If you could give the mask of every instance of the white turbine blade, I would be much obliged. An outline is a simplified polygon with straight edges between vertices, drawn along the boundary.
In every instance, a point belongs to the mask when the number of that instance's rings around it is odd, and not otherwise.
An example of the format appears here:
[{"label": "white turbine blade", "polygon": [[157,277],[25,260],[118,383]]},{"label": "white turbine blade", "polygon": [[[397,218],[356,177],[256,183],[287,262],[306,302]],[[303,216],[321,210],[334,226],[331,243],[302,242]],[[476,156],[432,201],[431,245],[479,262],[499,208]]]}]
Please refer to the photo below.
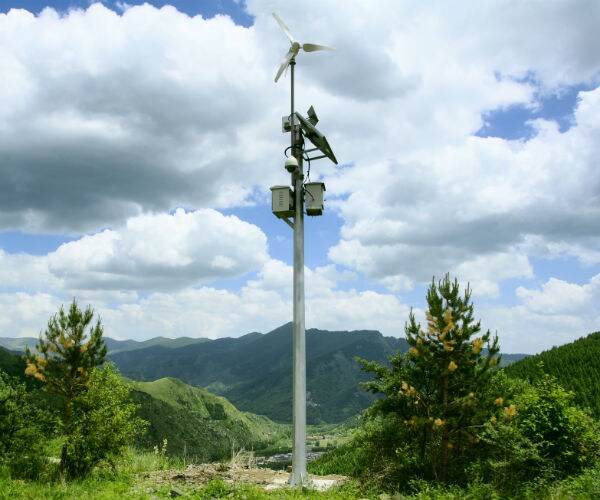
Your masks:
[{"label": "white turbine blade", "polygon": [[278,23],[292,44],[293,43],[296,42],[295,41],[289,29],[285,24],[284,22],[277,14],[273,12],[272,14],[275,19]]},{"label": "white turbine blade", "polygon": [[307,52],[310,52],[322,50],[337,50],[333,47],[328,46],[309,43],[306,43],[302,45],[303,50]]},{"label": "white turbine blade", "polygon": [[277,82],[280,77],[285,70],[286,70],[289,65],[291,60],[297,55],[297,51],[295,51],[292,46],[286,55],[279,68],[274,81]]}]

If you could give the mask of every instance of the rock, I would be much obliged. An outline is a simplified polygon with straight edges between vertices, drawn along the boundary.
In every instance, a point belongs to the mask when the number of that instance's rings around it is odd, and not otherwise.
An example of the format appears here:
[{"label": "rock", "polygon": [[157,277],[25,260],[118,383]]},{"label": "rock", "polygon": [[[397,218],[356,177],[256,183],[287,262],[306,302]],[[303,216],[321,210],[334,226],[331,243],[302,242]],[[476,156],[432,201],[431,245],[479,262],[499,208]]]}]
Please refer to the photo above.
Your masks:
[{"label": "rock", "polygon": [[175,487],[171,487],[170,494],[171,497],[176,497],[183,496],[186,494],[182,491]]}]

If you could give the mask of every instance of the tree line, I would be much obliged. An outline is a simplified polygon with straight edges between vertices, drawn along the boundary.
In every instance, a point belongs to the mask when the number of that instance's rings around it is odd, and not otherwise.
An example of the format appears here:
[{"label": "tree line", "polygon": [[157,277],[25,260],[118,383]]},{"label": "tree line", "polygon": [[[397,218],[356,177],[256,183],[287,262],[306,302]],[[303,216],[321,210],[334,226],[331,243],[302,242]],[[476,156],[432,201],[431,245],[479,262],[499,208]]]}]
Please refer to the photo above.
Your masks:
[{"label": "tree line", "polygon": [[[588,408],[595,418],[600,418],[600,362],[600,332],[595,332],[566,345],[552,348],[537,355],[526,358],[506,368],[506,372],[510,377],[523,379],[533,383],[539,381],[544,372],[552,373],[564,388],[573,391],[575,402],[583,408]],[[538,369],[541,362],[543,369]]]}]

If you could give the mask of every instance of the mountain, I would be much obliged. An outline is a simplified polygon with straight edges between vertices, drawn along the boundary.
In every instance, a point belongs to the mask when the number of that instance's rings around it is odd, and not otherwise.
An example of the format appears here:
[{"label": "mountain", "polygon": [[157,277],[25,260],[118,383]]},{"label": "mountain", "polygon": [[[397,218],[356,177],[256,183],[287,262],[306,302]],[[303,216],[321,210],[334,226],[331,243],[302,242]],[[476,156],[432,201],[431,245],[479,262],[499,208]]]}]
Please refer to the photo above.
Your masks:
[{"label": "mountain", "polygon": [[[209,341],[209,339],[184,337],[173,339],[162,337],[158,337],[143,341],[127,340],[118,340],[107,337],[103,337],[107,345],[108,351],[113,353],[130,350],[143,349],[147,347],[158,346],[163,346],[167,348],[171,348],[184,347],[190,344],[200,343]],[[8,350],[20,352],[24,352],[26,346],[34,350],[39,338],[31,337],[22,337],[20,338],[0,338],[0,346]]]},{"label": "mountain", "polygon": [[[292,410],[292,324],[288,323],[266,334],[254,332],[241,337],[212,340],[187,338],[170,339],[161,337],[141,342],[126,340],[122,341],[106,338],[110,360],[114,361],[124,375],[134,380],[151,381],[166,377],[177,378],[191,385],[201,386],[214,393],[224,396],[241,410],[264,415],[278,422],[290,422]],[[383,363],[397,351],[405,352],[408,347],[404,339],[385,337],[377,331],[328,331],[309,329],[307,333],[307,416],[310,423],[339,422],[357,414],[372,404],[374,396],[365,392],[359,384],[371,377],[361,372],[356,357]],[[0,339],[0,344],[23,349],[25,345],[34,345],[37,339]],[[525,355],[503,355],[503,366]]]},{"label": "mountain", "polygon": [[532,355],[520,353],[512,354],[508,354],[502,353],[500,362],[499,367],[505,367],[514,363],[530,356]]},{"label": "mountain", "polygon": [[282,432],[281,427],[264,417],[240,411],[224,398],[212,394],[202,388],[189,386],[176,378],[165,378],[150,382],[132,382],[132,397],[140,406],[137,414],[150,423],[148,430],[142,441],[142,445],[149,448],[156,446],[160,447],[163,440],[167,439],[167,455],[185,456],[198,463],[220,460],[231,456],[232,449],[256,449],[267,445],[274,435]]},{"label": "mountain", "polygon": [[10,351],[20,352],[24,352],[26,346],[34,349],[39,338],[29,337],[21,337],[19,338],[0,338],[0,347]]},{"label": "mountain", "polygon": [[[203,388],[190,386],[176,379],[165,378],[152,382],[128,381],[132,389],[131,396],[139,406],[138,415],[149,422],[148,430],[138,443],[144,448],[151,449],[155,446],[161,447],[163,440],[167,440],[167,455],[172,456],[184,456],[198,462],[221,460],[231,456],[232,448],[259,449],[276,443],[286,431],[282,426],[271,421],[265,417],[239,411],[226,399],[210,393]],[[40,382],[24,375],[25,363],[20,355],[0,347],[0,369],[25,383],[33,398],[41,408],[57,410],[62,406],[59,398],[54,394],[44,391]]]},{"label": "mountain", "polygon": [[[237,338],[228,338],[189,344],[183,347],[169,347],[158,345],[139,349],[109,353],[109,357],[127,377],[137,380],[148,381],[164,377],[174,377],[192,385],[197,385],[224,396],[242,410],[265,415],[278,422],[290,422],[292,413],[292,324],[288,323],[266,334],[253,333]],[[404,352],[407,348],[406,340],[387,337],[376,331],[335,332],[310,329],[306,333],[307,365],[307,418],[310,423],[339,422],[358,413],[373,403],[373,396],[365,392],[358,384],[369,379],[369,375],[363,373],[354,358],[358,357],[383,363],[398,350]]]},{"label": "mountain", "polygon": [[533,382],[542,375],[538,365],[542,363],[544,372],[554,376],[563,387],[574,392],[576,401],[581,407],[589,408],[595,417],[600,418],[600,331],[590,334],[575,341],[526,358],[516,362],[505,368],[506,375],[525,379]]}]

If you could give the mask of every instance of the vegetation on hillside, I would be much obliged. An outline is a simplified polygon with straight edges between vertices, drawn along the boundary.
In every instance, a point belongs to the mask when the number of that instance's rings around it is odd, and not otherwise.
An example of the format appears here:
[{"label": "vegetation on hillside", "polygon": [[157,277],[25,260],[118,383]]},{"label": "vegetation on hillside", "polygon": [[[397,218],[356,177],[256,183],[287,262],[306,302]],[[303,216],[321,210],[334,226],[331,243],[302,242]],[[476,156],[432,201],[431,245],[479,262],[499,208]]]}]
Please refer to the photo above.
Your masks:
[{"label": "vegetation on hillside", "polygon": [[139,404],[139,415],[150,423],[148,430],[139,443],[143,448],[150,448],[166,439],[167,443],[166,450],[170,455],[184,457],[189,461],[198,463],[221,460],[231,455],[232,450],[242,448],[260,451],[277,443],[288,431],[287,427],[276,424],[264,417],[239,411],[226,399],[212,394],[202,388],[190,386],[177,379],[166,378],[151,382],[131,382],[133,399]]},{"label": "vegetation on hillside", "polygon": [[[264,417],[240,412],[226,399],[171,377],[148,382],[125,380],[112,364],[105,365],[101,323],[91,328],[91,316],[73,303],[68,314],[61,311],[51,321],[35,352],[27,352],[27,364],[0,348],[0,498],[160,498],[184,493],[193,498],[390,498],[393,494],[407,499],[490,498],[600,498],[600,429],[598,421],[583,408],[577,394],[564,386],[553,364],[539,363],[531,370],[527,359],[514,368],[500,369],[498,339],[480,330],[468,288],[461,293],[459,283],[448,276],[428,288],[425,329],[410,314],[406,327],[407,350],[394,350],[388,361],[373,361],[373,356],[385,351],[385,338],[353,332],[340,342],[332,337],[316,338],[314,357],[324,359],[313,366],[313,378],[328,386],[314,398],[336,398],[336,385],[353,376],[346,359],[362,352],[363,387],[372,393],[372,404],[355,429],[345,428],[352,435],[337,448],[308,465],[312,474],[343,474],[352,478],[344,485],[326,493],[281,491],[270,494],[246,483],[231,483],[219,477],[186,482],[186,474],[166,469],[182,469],[187,462],[223,461],[239,448],[254,449],[259,455],[265,447],[274,448],[287,431]],[[280,333],[272,336],[253,334],[242,340],[249,356],[228,375],[251,369],[251,363],[272,353],[260,353],[255,342],[273,340],[276,353],[290,340]],[[556,366],[563,366],[573,351],[585,360],[581,345],[552,350]],[[210,347],[219,357],[232,352],[233,338]],[[62,451],[67,457],[64,470],[48,458]],[[265,385],[286,364],[266,368]],[[587,337],[584,350],[594,352],[598,334]],[[50,398],[40,398],[40,385],[49,391]],[[584,375],[568,371],[574,384]],[[217,471],[229,468],[224,464],[212,466]],[[34,376],[23,382],[24,371]],[[255,388],[270,394],[268,386]],[[521,379],[514,374],[525,369]],[[68,427],[65,412],[71,413]]]},{"label": "vegetation on hillside", "polygon": [[438,283],[433,282],[428,292],[427,329],[423,330],[411,314],[405,330],[410,351],[390,358],[390,367],[363,361],[364,368],[374,374],[374,380],[365,387],[384,396],[367,411],[367,422],[348,443],[312,464],[312,470],[322,473],[337,472],[359,478],[365,483],[403,492],[433,488],[471,488],[478,484],[491,496],[525,497],[540,484],[596,467],[600,458],[600,428],[598,422],[575,404],[573,394],[563,388],[554,377],[542,374],[535,384],[507,377],[504,372],[490,369],[498,364],[498,342],[487,333],[479,336],[479,322],[473,321],[473,307],[468,289],[461,297],[457,282],[446,277]]},{"label": "vegetation on hillside", "polygon": [[[151,450],[167,441],[166,452],[171,456],[184,458],[189,461],[223,460],[231,455],[233,449],[246,448],[262,455],[270,450],[274,453],[287,452],[290,446],[289,425],[277,424],[262,416],[239,411],[224,398],[214,395],[202,388],[190,386],[176,379],[163,379],[152,382],[141,382],[131,381],[119,376],[120,380],[126,385],[132,400],[136,406],[136,415],[149,423],[146,432],[136,435],[135,445],[142,450]],[[0,371],[10,369],[14,376],[10,377],[11,385],[23,386],[20,391],[34,409],[38,412],[37,417],[30,419],[41,423],[45,441],[61,433],[56,424],[64,406],[57,395],[41,390],[42,383],[24,375],[26,364],[18,355],[0,348]]]},{"label": "vegetation on hillside", "polygon": [[[541,379],[544,373],[550,374],[566,389],[572,391],[574,400],[579,406],[589,409],[596,418],[600,418],[600,332],[595,332],[566,345],[561,346],[521,360],[506,368],[507,375],[529,381],[533,383]],[[541,362],[544,370],[538,370]]]},{"label": "vegetation on hillside", "polygon": [[[184,347],[167,347],[164,343],[143,349],[125,350],[109,355],[125,376],[136,380],[151,381],[166,377],[177,378],[189,384],[204,387],[210,391],[225,397],[241,410],[264,415],[277,422],[291,423],[292,410],[292,327],[291,322],[267,334],[252,333],[239,338],[228,338],[188,344]],[[307,420],[312,424],[340,422],[362,411],[372,404],[375,398],[361,389],[359,383],[369,380],[355,361],[356,356],[382,363],[398,350],[404,351],[408,348],[404,339],[387,338],[374,331],[333,332],[310,329],[307,333],[307,381],[308,397]]]}]

